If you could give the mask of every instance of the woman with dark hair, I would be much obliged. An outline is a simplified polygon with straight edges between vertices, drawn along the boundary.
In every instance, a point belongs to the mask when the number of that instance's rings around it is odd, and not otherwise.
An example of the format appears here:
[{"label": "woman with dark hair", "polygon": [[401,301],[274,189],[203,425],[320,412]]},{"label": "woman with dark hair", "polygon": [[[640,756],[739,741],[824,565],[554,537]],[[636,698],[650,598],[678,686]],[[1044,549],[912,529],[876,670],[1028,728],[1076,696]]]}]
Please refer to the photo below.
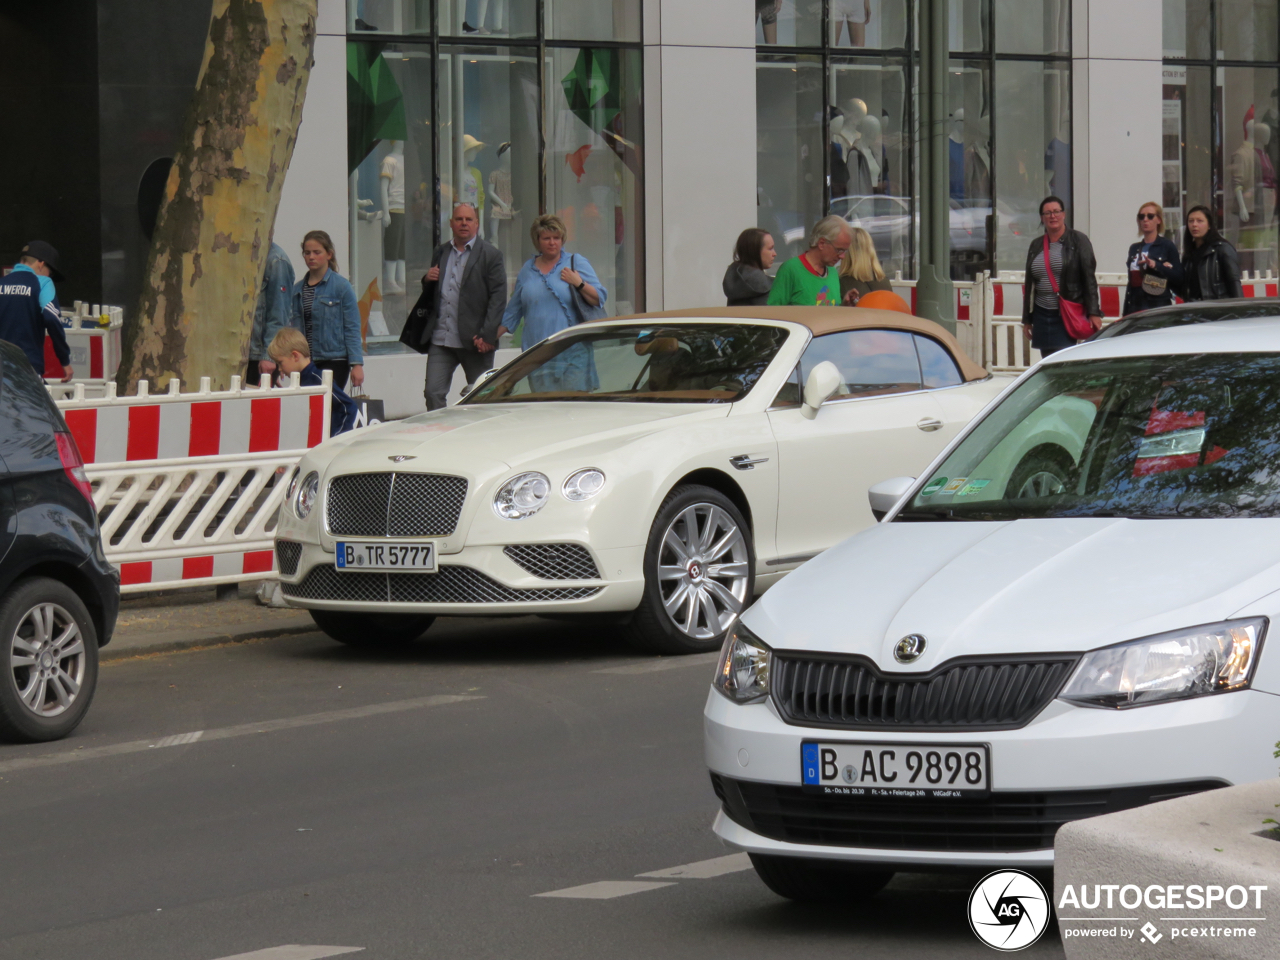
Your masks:
[{"label": "woman with dark hair", "polygon": [[1096,272],[1096,260],[1089,238],[1082,232],[1066,228],[1064,201],[1053,195],[1041,201],[1039,212],[1045,233],[1031,241],[1026,262],[1022,321],[1025,333],[1043,357],[1076,344],[1078,338],[1088,337],[1088,330],[1069,333],[1063,319],[1064,301],[1074,310],[1082,309],[1094,331],[1101,328],[1101,311]]},{"label": "woman with dark hair", "polygon": [[728,306],[766,306],[773,281],[765,272],[772,266],[777,254],[772,236],[765,230],[758,228],[749,228],[741,233],[735,245],[734,259],[727,269],[722,285]]},{"label": "woman with dark hair", "polygon": [[324,230],[312,230],[305,235],[302,245],[302,255],[309,272],[294,285],[290,325],[302,331],[310,347],[312,360],[317,368],[332,370],[334,387],[345,389],[349,380],[357,388],[364,382],[361,320],[355,293],[350,283],[337,273],[338,262],[331,238]]},{"label": "woman with dark hair", "polygon": [[1211,211],[1205,205],[1196,205],[1187,213],[1183,255],[1183,281],[1179,292],[1186,301],[1236,298],[1242,297],[1241,274],[1235,248],[1219,234],[1214,224]]},{"label": "woman with dark hair", "polygon": [[1173,241],[1163,235],[1164,228],[1163,209],[1161,205],[1153,201],[1142,204],[1137,215],[1137,223],[1142,239],[1130,246],[1127,256],[1129,281],[1125,295],[1122,312],[1123,317],[1138,311],[1172,304],[1175,290],[1182,284],[1183,271],[1177,248]]}]

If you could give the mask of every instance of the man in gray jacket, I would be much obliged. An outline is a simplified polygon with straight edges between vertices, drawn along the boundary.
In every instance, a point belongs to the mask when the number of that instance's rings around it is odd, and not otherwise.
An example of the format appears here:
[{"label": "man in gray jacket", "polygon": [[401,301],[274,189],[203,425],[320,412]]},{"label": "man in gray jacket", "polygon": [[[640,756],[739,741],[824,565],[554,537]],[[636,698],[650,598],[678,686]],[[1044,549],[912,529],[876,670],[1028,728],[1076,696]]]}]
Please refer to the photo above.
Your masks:
[{"label": "man in gray jacket", "polygon": [[453,239],[435,251],[431,267],[423,277],[423,294],[408,317],[400,341],[428,357],[424,392],[428,410],[443,409],[456,368],[461,365],[469,385],[493,365],[499,326],[507,301],[507,279],[502,253],[478,235],[479,219],[474,205],[459,202],[454,208],[450,223]]}]

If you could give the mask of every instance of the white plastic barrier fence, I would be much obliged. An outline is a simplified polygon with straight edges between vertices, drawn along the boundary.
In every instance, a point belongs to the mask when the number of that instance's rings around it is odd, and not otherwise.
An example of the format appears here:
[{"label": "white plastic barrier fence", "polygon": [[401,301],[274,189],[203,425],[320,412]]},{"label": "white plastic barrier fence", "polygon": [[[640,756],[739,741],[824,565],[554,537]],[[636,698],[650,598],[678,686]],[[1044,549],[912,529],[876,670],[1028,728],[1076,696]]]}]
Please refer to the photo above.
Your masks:
[{"label": "white plastic barrier fence", "polygon": [[135,397],[116,397],[114,383],[107,384],[104,397],[88,398],[84,384],[74,384],[74,397],[56,401],[84,459],[102,529],[103,546],[109,560],[120,568],[122,593],[275,577],[272,536],[278,511],[300,456],[329,436],[331,376],[326,370],[322,387],[299,387],[296,373],[287,388],[240,388],[240,377],[233,377],[230,391],[211,393],[209,378],[202,378],[199,392],[182,394],[178,380],[170,380],[168,393],[151,396],[146,381],[140,382]]},{"label": "white plastic barrier fence", "polygon": [[[982,335],[989,282],[988,275],[983,271],[974,281],[953,281],[956,299],[956,338],[964,352],[977,363],[982,364]],[[913,315],[916,310],[916,280],[903,280],[899,272],[890,282],[894,291],[910,304]]]},{"label": "white plastic barrier fence", "polygon": [[[1022,322],[1024,272],[1001,272],[997,277],[988,279],[989,292],[986,299],[989,311],[985,323],[983,365],[992,372],[1020,372],[1039,362],[1040,353],[1032,347],[1023,330]],[[1123,305],[1124,291],[1128,281],[1126,275],[1098,273],[1099,295],[1104,325],[1119,318]]]}]

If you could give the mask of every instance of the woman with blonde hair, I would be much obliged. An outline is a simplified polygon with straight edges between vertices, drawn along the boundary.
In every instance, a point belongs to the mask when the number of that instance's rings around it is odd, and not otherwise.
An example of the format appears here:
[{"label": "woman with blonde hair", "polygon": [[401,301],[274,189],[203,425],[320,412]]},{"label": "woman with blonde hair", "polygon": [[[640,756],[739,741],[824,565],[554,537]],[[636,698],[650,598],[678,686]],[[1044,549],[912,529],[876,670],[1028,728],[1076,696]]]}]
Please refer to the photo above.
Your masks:
[{"label": "woman with blonde hair", "polygon": [[290,325],[302,331],[310,347],[311,358],[317,368],[332,370],[334,386],[344,390],[349,380],[357,388],[364,382],[361,320],[355,293],[350,283],[337,272],[338,263],[333,243],[326,231],[312,230],[303,237],[302,253],[308,272],[294,285]]},{"label": "woman with blonde hair", "polygon": [[869,233],[860,227],[851,227],[851,244],[839,267],[839,272],[842,304],[854,307],[860,298],[870,292],[876,290],[891,291],[892,289],[879,260]]},{"label": "woman with blonde hair", "polygon": [[1127,258],[1129,282],[1125,295],[1122,315],[1171,304],[1174,297],[1174,290],[1182,286],[1183,274],[1176,243],[1163,235],[1164,219],[1162,206],[1155,202],[1146,202],[1139,208],[1137,222],[1142,239],[1130,246]]}]

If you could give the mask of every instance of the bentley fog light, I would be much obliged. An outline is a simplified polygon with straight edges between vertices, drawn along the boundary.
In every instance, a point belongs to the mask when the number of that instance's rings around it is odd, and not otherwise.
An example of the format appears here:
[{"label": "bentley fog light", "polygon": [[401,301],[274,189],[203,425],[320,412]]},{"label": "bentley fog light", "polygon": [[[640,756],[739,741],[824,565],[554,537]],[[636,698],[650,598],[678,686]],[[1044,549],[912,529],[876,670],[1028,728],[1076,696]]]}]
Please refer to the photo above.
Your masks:
[{"label": "bentley fog light", "polygon": [[306,519],[315,503],[318,496],[320,478],[318,472],[313,471],[307,474],[299,486],[295,503],[295,512],[300,519]]},{"label": "bentley fog light", "polygon": [[578,471],[567,478],[562,487],[562,493],[567,500],[574,501],[584,501],[593,497],[601,491],[605,482],[605,476],[603,472],[595,468],[587,468]]},{"label": "bentley fog light", "polygon": [[535,514],[547,504],[551,484],[546,476],[537,472],[530,472],[517,475],[504,483],[496,492],[493,503],[494,512],[501,518],[514,520],[523,519]]},{"label": "bentley fog light", "polygon": [[721,653],[713,683],[714,688],[734,702],[744,704],[762,701],[769,696],[769,676],[772,654],[770,648],[738,621],[734,623],[727,635]]},{"label": "bentley fog light", "polygon": [[1249,688],[1267,626],[1266,618],[1253,618],[1193,627],[1087,652],[1059,697],[1086,706],[1124,708]]}]

